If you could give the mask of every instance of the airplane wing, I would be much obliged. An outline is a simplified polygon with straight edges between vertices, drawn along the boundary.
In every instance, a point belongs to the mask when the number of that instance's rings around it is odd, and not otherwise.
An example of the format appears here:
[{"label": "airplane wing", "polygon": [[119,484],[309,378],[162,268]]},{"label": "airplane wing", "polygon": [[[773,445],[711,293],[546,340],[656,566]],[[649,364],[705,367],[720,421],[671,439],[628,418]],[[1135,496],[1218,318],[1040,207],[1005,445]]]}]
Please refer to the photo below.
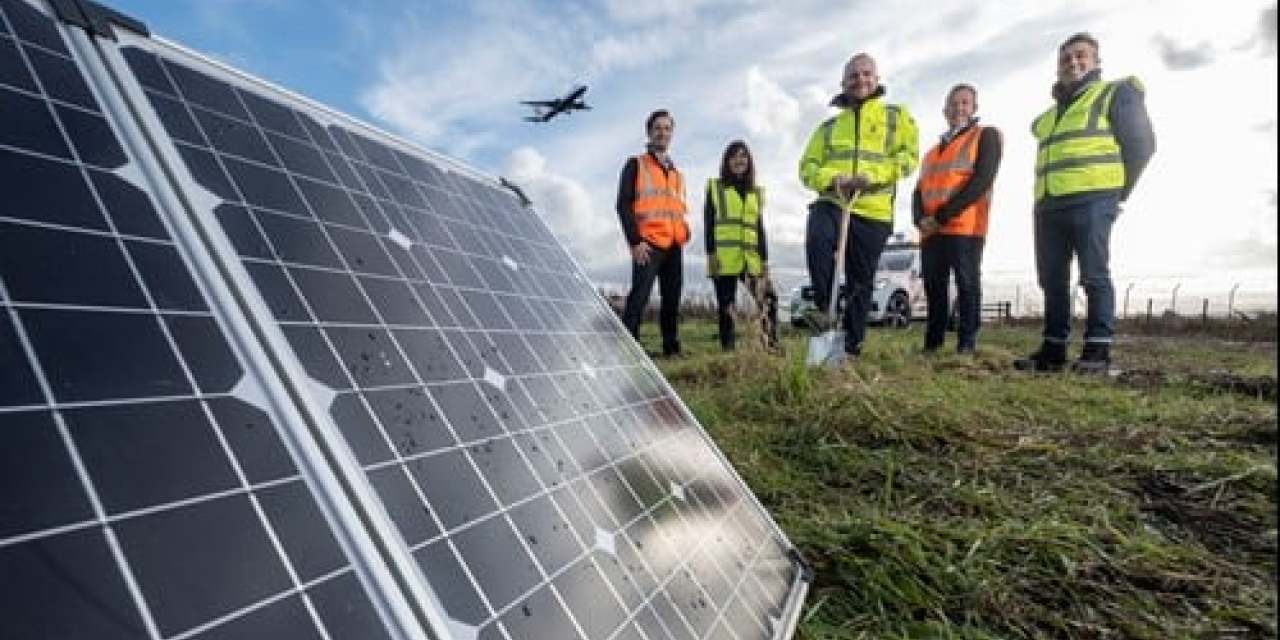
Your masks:
[{"label": "airplane wing", "polygon": [[559,101],[551,100],[535,100],[533,101],[521,101],[520,104],[531,106],[540,107],[553,107],[557,105]]}]

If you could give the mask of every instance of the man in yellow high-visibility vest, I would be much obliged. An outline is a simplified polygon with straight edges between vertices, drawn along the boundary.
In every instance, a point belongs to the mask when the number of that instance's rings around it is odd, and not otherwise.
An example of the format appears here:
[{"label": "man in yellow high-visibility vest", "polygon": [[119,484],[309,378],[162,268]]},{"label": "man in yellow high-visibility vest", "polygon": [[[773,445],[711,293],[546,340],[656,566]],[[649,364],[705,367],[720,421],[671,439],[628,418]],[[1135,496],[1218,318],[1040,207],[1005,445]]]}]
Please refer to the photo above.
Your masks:
[{"label": "man in yellow high-visibility vest", "polygon": [[1035,182],[1035,251],[1038,279],[1044,294],[1045,315],[1041,346],[1036,352],[1013,363],[1018,370],[1055,371],[1065,367],[1070,326],[1070,267],[1073,256],[1079,261],[1080,281],[1087,297],[1087,315],[1082,354],[1073,364],[1073,370],[1088,373],[1103,373],[1110,369],[1115,297],[1109,266],[1111,230],[1117,216],[1155,150],[1155,139],[1144,103],[1142,84],[1133,76],[1117,81],[1102,81],[1098,40],[1086,33],[1076,33],[1058,47],[1057,82],[1052,89],[1056,103],[1034,121],[1031,129],[1038,142]]},{"label": "man in yellow high-visibility vest", "polygon": [[[799,176],[803,184],[819,196],[810,206],[806,230],[806,256],[817,309],[826,311],[831,285],[836,276],[834,260],[843,215],[850,215],[843,268],[848,298],[842,323],[845,328],[844,356],[857,357],[861,351],[879,256],[891,232],[897,182],[911,174],[918,164],[918,133],[916,123],[904,106],[886,102],[875,59],[861,52],[846,62],[842,77],[842,92],[830,102],[841,111],[818,126],[811,136],[799,162]],[[837,320],[822,317],[823,325]]]}]

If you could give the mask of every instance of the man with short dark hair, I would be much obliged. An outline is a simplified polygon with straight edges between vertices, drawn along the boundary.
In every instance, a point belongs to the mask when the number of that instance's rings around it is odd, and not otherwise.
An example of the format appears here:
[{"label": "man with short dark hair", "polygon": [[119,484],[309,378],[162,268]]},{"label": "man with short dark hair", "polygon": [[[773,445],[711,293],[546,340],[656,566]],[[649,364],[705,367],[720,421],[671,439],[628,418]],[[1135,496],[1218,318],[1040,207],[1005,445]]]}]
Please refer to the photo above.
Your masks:
[{"label": "man with short dark hair", "polygon": [[661,299],[659,319],[663,356],[677,356],[682,353],[678,336],[678,316],[682,284],[682,247],[690,236],[686,218],[687,211],[683,177],[673,164],[668,153],[674,130],[674,119],[667,110],[655,110],[646,119],[647,148],[645,153],[629,158],[621,171],[616,208],[632,260],[631,286],[622,315],[623,322],[632,336],[638,340],[639,326],[652,291],[654,280],[658,280]]},{"label": "man with short dark hair", "polygon": [[936,352],[943,343],[949,318],[949,281],[954,271],[957,293],[956,308],[958,336],[957,349],[959,353],[974,354],[981,313],[981,263],[991,204],[991,190],[1001,160],[1002,142],[1000,133],[996,128],[979,124],[977,115],[977,91],[971,84],[957,84],[947,93],[943,113],[949,127],[936,145],[925,154],[913,198],[913,219],[921,235],[922,272],[928,308],[923,350],[927,353]]},{"label": "man with short dark hair", "polygon": [[821,316],[828,306],[833,279],[837,277],[834,261],[843,215],[850,215],[843,266],[848,297],[843,319],[822,318],[822,324],[839,322],[845,327],[844,357],[856,357],[861,353],[875,273],[881,252],[891,231],[897,182],[914,171],[918,158],[917,124],[904,106],[884,101],[885,89],[881,84],[874,58],[861,52],[847,61],[842,74],[842,92],[830,102],[841,111],[818,126],[811,136],[798,165],[801,182],[819,195],[810,205],[806,231],[806,255],[815,302]]},{"label": "man with short dark hair", "polygon": [[1109,82],[1101,79],[1099,43],[1088,33],[1076,33],[1059,46],[1057,80],[1052,90],[1056,104],[1033,121],[1032,131],[1038,142],[1035,181],[1035,251],[1039,283],[1044,293],[1045,313],[1042,345],[1036,352],[1013,363],[1018,370],[1055,371],[1065,368],[1070,327],[1070,268],[1073,255],[1079,262],[1080,280],[1088,300],[1083,349],[1072,370],[1085,373],[1104,373],[1110,369],[1115,297],[1109,266],[1111,228],[1155,149],[1155,137],[1144,104],[1142,84],[1134,77]]}]

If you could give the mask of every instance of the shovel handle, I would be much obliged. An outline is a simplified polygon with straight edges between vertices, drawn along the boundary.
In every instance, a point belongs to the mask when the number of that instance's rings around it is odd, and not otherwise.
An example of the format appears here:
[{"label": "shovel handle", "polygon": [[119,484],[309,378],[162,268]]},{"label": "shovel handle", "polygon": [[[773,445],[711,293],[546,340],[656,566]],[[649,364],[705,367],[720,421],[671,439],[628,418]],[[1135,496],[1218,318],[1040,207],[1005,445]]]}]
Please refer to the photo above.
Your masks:
[{"label": "shovel handle", "polygon": [[834,321],[837,305],[837,297],[840,274],[843,267],[847,241],[849,219],[853,214],[847,210],[855,204],[861,193],[859,189],[853,193],[849,201],[841,210],[842,216],[837,245],[828,309],[828,318]]}]

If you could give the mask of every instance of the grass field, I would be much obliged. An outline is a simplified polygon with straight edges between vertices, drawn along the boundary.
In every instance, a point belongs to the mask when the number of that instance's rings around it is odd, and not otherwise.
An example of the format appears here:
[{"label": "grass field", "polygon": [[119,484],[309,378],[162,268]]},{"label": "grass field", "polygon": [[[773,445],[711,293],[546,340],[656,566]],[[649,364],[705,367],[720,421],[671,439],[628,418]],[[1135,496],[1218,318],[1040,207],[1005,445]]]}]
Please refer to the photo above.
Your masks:
[{"label": "grass field", "polygon": [[[1038,343],[1034,328],[984,328],[977,357],[920,355],[921,329],[871,329],[862,359],[836,372],[804,368],[804,336],[788,334],[783,355],[768,355],[741,343],[736,354],[720,354],[711,322],[697,321],[681,327],[687,358],[657,362],[669,380],[817,571],[798,633],[799,638],[1276,638],[1277,434],[1275,343],[1232,343],[1210,338],[1123,337],[1115,349],[1122,376],[1034,375],[1010,371],[1009,362]],[[642,342],[656,350],[655,326],[646,323]]]}]

